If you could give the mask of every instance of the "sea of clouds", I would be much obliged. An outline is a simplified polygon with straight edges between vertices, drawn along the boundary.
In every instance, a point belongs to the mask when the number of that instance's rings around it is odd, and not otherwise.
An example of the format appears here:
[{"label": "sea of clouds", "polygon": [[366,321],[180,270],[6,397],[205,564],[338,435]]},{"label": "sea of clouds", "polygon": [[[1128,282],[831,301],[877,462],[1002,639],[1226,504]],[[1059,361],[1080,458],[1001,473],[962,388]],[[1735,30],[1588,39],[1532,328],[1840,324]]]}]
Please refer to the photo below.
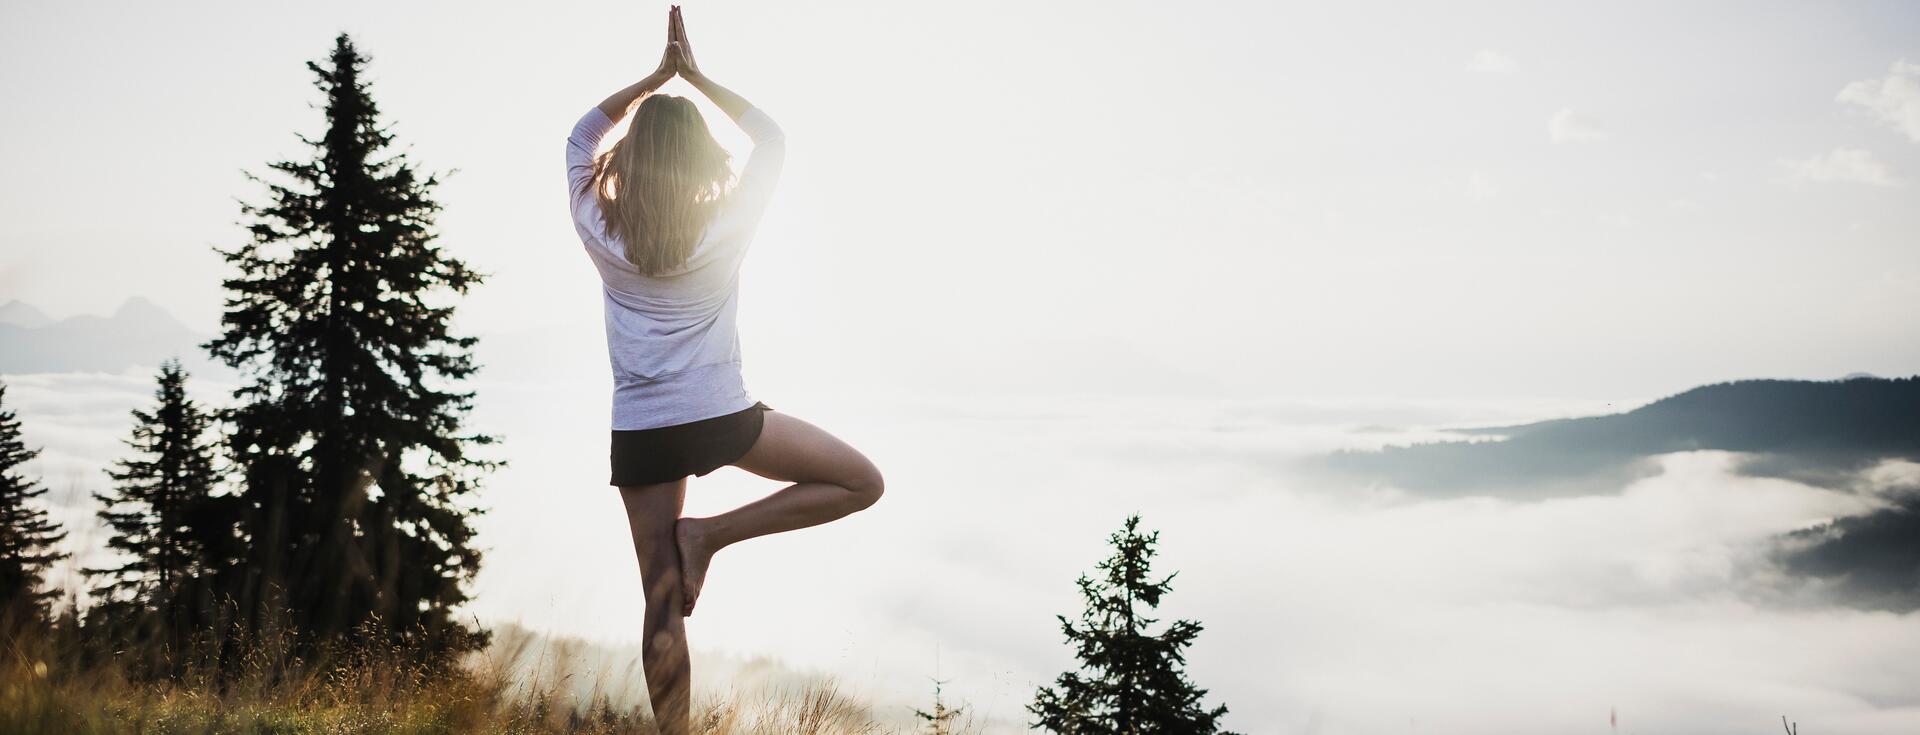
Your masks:
[{"label": "sea of clouds", "polygon": [[[1080,609],[1073,579],[1109,553],[1104,540],[1134,511],[1161,534],[1157,569],[1179,573],[1161,616],[1197,619],[1207,626],[1189,655],[1189,675],[1232,709],[1224,722],[1239,732],[1602,732],[1614,712],[1624,732],[1754,733],[1777,727],[1780,714],[1826,732],[1905,733],[1920,729],[1920,619],[1833,605],[1819,588],[1783,577],[1768,555],[1780,533],[1883,506],[1880,492],[1920,482],[1920,465],[1888,462],[1870,471],[1857,493],[1735,473],[1736,455],[1698,451],[1657,457],[1659,472],[1598,494],[1540,500],[1421,497],[1372,480],[1300,470],[1300,461],[1334,450],[1464,437],[1449,430],[1629,409],[1603,401],[1236,398],[1055,393],[1043,395],[791,390],[760,395],[769,404],[835,432],[874,458],[888,478],[888,496],[873,509],[824,527],[751,541],[719,555],[690,631],[703,688],[773,686],[829,678],[902,726],[931,702],[934,677],[991,732],[1018,731],[1034,689],[1073,665],[1053,616]],[[486,555],[471,611],[481,620],[579,640],[547,660],[629,702],[644,699],[632,659],[642,603],[618,493],[605,484],[605,400],[597,363],[539,380],[480,380],[475,426],[502,436],[509,465],[488,482],[480,528]],[[20,414],[52,507],[78,554],[62,574],[100,560],[92,492],[106,489],[105,464],[123,454],[130,409],[151,403],[152,375],[135,369],[121,374],[8,375],[7,405]],[[779,487],[731,467],[691,483],[688,514],[714,514]],[[206,378],[194,393],[217,406],[231,387]]]}]

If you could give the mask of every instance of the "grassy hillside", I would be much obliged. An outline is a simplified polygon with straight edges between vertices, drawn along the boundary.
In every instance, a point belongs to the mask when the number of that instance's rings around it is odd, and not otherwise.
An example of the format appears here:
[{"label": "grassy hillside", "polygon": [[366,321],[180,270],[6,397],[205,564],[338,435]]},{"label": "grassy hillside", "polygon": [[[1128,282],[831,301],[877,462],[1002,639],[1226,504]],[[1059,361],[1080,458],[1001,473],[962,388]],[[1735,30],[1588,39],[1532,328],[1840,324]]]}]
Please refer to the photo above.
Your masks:
[{"label": "grassy hillside", "polygon": [[[330,735],[512,733],[642,734],[656,732],[643,705],[616,705],[634,699],[628,691],[616,697],[596,682],[583,697],[571,675],[547,676],[520,666],[536,638],[523,634],[501,636],[504,642],[452,672],[435,673],[412,663],[404,651],[361,650],[326,661],[266,663],[275,659],[268,646],[248,656],[244,670],[217,676],[203,670],[174,680],[137,682],[112,660],[89,661],[56,633],[9,636],[0,663],[0,731],[9,735],[178,734],[326,734]],[[696,733],[707,735],[779,733],[893,733],[901,730],[878,723],[869,707],[839,692],[831,681],[819,681],[796,687],[698,700]]]}]

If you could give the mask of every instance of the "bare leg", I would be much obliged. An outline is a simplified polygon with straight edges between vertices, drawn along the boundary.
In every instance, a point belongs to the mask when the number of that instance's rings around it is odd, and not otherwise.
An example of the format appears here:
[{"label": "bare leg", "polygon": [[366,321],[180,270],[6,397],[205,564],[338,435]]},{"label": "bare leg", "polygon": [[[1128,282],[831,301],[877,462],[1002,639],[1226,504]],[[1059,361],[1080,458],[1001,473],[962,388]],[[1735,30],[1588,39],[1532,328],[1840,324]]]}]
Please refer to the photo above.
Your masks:
[{"label": "bare leg", "polygon": [[687,735],[690,730],[690,666],[682,610],[683,591],[675,529],[685,499],[686,479],[675,482],[620,488],[627,512],[645,593],[642,662],[658,733],[662,735]]},{"label": "bare leg", "polygon": [[795,483],[732,511],[705,518],[682,518],[677,533],[682,568],[684,613],[690,616],[715,551],[750,538],[827,523],[873,505],[883,493],[883,480],[878,469],[864,455],[819,427],[778,411],[766,411],[764,428],[756,444],[734,465],[760,476]]}]

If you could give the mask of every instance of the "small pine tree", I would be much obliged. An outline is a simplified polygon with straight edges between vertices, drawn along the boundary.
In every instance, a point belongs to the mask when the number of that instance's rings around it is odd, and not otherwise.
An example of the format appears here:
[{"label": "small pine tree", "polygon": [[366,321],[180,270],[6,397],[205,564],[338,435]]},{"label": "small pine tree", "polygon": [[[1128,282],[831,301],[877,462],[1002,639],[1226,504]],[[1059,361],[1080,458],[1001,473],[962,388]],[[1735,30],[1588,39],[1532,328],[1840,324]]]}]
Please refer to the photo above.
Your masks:
[{"label": "small pine tree", "polygon": [[213,418],[186,394],[187,373],[176,359],[161,364],[153,411],[132,410],[136,423],[126,443],[137,457],[119,460],[109,474],[115,483],[112,493],[95,493],[102,506],[98,514],[112,534],[106,546],[123,554],[126,562],[116,567],[86,570],[100,581],[102,611],[114,624],[177,646],[181,637],[199,622],[199,613],[212,603],[208,582],[225,567],[231,554],[233,527],[221,504],[229,498],[213,495],[219,479],[214,462],[217,445],[204,437]]},{"label": "small pine tree", "polygon": [[1146,611],[1157,607],[1177,572],[1155,582],[1148,577],[1159,533],[1138,533],[1139,515],[1128,517],[1123,530],[1109,537],[1116,553],[1096,566],[1103,578],[1095,580],[1083,574],[1076,581],[1087,604],[1079,625],[1056,615],[1082,666],[1082,671],[1061,673],[1053,687],[1042,687],[1028,708],[1038,719],[1034,726],[1069,735],[1135,735],[1149,733],[1212,735],[1220,732],[1217,720],[1228,711],[1225,705],[1206,710],[1200,702],[1207,692],[1185,679],[1183,649],[1192,644],[1203,627],[1195,621],[1175,620],[1158,636],[1146,631],[1159,620],[1146,616]]},{"label": "small pine tree", "polygon": [[955,720],[964,713],[965,706],[949,709],[944,703],[941,688],[945,682],[937,679],[933,681],[935,686],[935,696],[932,713],[915,708],[914,715],[928,724],[928,735],[954,735],[956,725]]},{"label": "small pine tree", "polygon": [[0,631],[10,631],[19,625],[41,625],[47,621],[48,602],[57,592],[44,588],[46,572],[53,563],[69,556],[53,548],[65,536],[35,499],[48,493],[46,488],[19,473],[20,466],[36,457],[40,451],[27,449],[22,438],[21,425],[14,412],[5,408],[6,385],[0,382]]}]

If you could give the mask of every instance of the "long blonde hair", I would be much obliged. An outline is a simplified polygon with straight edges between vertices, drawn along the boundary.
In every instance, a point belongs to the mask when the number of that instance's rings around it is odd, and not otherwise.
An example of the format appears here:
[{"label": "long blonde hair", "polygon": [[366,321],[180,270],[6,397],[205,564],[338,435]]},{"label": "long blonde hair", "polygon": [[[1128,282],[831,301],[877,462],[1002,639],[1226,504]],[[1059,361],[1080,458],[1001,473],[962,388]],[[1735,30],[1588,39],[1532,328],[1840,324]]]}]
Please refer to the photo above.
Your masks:
[{"label": "long blonde hair", "polygon": [[697,107],[685,97],[654,94],[644,98],[634,113],[627,134],[594,162],[593,183],[606,229],[622,240],[627,260],[642,273],[653,277],[681,266],[692,253],[734,182],[729,153],[714,139]]}]

